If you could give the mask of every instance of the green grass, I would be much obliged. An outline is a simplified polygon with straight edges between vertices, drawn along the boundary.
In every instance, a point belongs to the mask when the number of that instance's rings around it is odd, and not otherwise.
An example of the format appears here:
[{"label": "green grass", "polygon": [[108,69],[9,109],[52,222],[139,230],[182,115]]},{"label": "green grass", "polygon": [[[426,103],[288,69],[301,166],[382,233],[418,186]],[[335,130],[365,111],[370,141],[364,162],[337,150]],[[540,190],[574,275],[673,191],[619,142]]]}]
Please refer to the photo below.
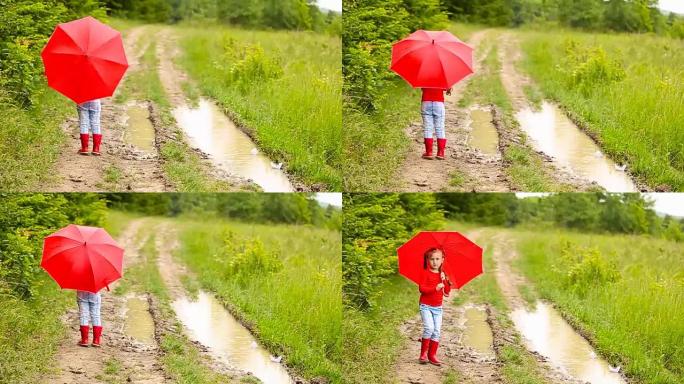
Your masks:
[{"label": "green grass", "polygon": [[[341,169],[342,161],[340,148],[342,119],[341,100],[341,40],[337,37],[307,32],[293,32],[251,31],[219,26],[204,26],[200,28],[183,27],[176,29],[181,38],[179,43],[183,50],[179,63],[195,81],[201,93],[214,99],[227,110],[233,119],[253,136],[263,150],[273,158],[283,159],[290,173],[308,185],[319,185],[328,190],[339,190],[342,185]],[[227,74],[240,60],[231,56],[232,48],[225,48],[229,39],[234,39],[238,45],[249,44],[248,55],[256,54],[257,50],[253,45],[260,45],[265,53],[247,64],[253,70],[266,65],[271,61],[283,72],[281,77],[269,80],[260,75],[242,76],[240,81],[231,81]]]},{"label": "green grass", "polygon": [[[60,127],[68,116],[76,116],[75,104],[56,92],[43,85],[39,95],[30,109],[18,108],[11,103],[9,97],[0,89],[0,141],[0,188],[4,191],[33,191],[49,173],[54,163],[59,156],[62,143],[66,140],[66,136]],[[77,148],[76,142],[74,142],[74,154]]]},{"label": "green grass", "polygon": [[[649,35],[609,34],[591,34],[576,32],[559,31],[554,33],[542,32],[531,32],[521,33],[525,55],[523,66],[536,82],[545,97],[557,101],[571,113],[577,121],[597,137],[606,153],[618,161],[628,163],[634,173],[652,187],[665,184],[677,191],[684,190],[684,127],[684,115],[681,110],[684,103],[684,41]],[[609,60],[616,60],[624,67],[626,76],[622,81],[609,83],[592,81],[590,91],[583,93],[579,87],[569,85],[564,74],[565,44],[568,39],[572,39],[584,47],[599,46],[605,50]]]},{"label": "green grass", "polygon": [[[684,331],[681,320],[684,316],[684,269],[681,256],[684,250],[682,244],[646,237],[577,234],[563,231],[518,232],[520,258],[519,265],[530,280],[534,282],[541,296],[554,302],[565,316],[571,319],[574,324],[588,333],[598,351],[614,364],[622,364],[626,374],[642,383],[681,383],[684,379],[684,350],[682,346]],[[611,271],[619,273],[620,277],[616,282],[597,282],[593,280],[579,286],[587,288],[585,292],[579,291],[569,284],[569,270],[578,270],[579,266],[569,267],[561,256],[563,245],[568,242],[576,245],[569,247],[568,255],[575,256],[582,253],[578,246],[597,248],[601,259],[607,262]]]},{"label": "green grass", "polygon": [[[251,225],[219,220],[208,220],[200,221],[188,219],[179,222],[182,246],[177,255],[194,272],[201,287],[212,292],[247,323],[253,325],[255,335],[272,354],[283,354],[287,363],[307,378],[324,377],[335,383],[341,382],[340,364],[341,358],[341,269],[340,265],[341,239],[339,232],[304,226]],[[225,231],[232,231],[240,240],[234,240],[235,244],[257,237],[262,241],[266,253],[276,252],[276,258],[282,262],[282,270],[267,273],[264,265],[252,265],[237,272],[231,272],[228,263],[241,261],[233,252],[223,253]],[[247,259],[256,257],[250,253]]]}]

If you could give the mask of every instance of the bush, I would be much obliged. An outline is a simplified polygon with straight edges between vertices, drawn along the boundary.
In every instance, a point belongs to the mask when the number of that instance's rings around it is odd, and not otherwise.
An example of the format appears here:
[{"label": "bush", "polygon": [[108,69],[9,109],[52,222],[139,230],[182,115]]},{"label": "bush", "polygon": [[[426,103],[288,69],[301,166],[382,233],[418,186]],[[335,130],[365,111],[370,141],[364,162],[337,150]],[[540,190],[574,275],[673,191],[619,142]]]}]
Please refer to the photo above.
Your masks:
[{"label": "bush", "polygon": [[224,245],[220,252],[215,256],[223,266],[224,275],[229,279],[235,279],[242,284],[246,284],[248,280],[256,276],[262,277],[269,274],[280,272],[283,268],[283,264],[281,260],[279,251],[265,248],[263,243],[258,237],[254,238],[246,238],[240,237],[234,232],[227,229],[223,236]]},{"label": "bush", "polygon": [[568,241],[563,241],[561,245],[561,265],[564,287],[568,288],[583,296],[592,288],[609,284],[618,281],[621,277],[616,265],[604,259],[599,249],[592,247],[582,247]]},{"label": "bush", "polygon": [[222,57],[221,63],[217,64],[227,72],[226,82],[230,85],[235,82],[243,89],[249,87],[254,81],[264,82],[280,78],[284,72],[281,67],[279,58],[270,57],[266,54],[262,46],[258,43],[252,44],[240,42],[226,34],[223,38],[223,45],[224,53]]},{"label": "bush", "polygon": [[569,87],[581,89],[580,90],[586,95],[598,86],[610,84],[614,82],[618,82],[625,78],[626,73],[621,63],[617,60],[609,58],[605,50],[600,47],[585,47],[581,45],[576,40],[568,39],[565,43],[565,57],[563,65],[559,69],[567,76],[567,82]]}]

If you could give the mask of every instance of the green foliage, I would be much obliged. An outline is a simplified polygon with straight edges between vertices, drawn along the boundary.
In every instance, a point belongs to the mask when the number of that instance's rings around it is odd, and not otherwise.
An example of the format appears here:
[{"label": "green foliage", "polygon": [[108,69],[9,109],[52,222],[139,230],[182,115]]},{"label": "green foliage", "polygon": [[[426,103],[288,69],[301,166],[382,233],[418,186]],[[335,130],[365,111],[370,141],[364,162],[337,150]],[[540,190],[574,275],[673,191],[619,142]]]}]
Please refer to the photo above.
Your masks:
[{"label": "green foliage", "polygon": [[571,39],[567,39],[565,43],[565,57],[562,64],[558,68],[567,78],[568,87],[577,88],[583,93],[587,94],[594,90],[595,88],[623,80],[626,75],[625,71],[621,63],[616,59],[610,59],[604,49],[598,46],[592,47],[582,46],[578,41]]},{"label": "green foliage", "polygon": [[614,262],[610,262],[603,257],[599,249],[595,247],[585,247],[574,243],[570,241],[564,241],[561,243],[559,263],[554,266],[562,273],[564,287],[575,292],[580,296],[584,296],[588,290],[614,282],[620,279],[620,274]]},{"label": "green foliage", "polygon": [[233,83],[237,83],[243,89],[249,88],[254,81],[266,82],[271,80],[280,78],[283,74],[283,70],[280,64],[280,59],[276,56],[266,54],[263,48],[258,42],[254,43],[242,43],[227,33],[222,36],[223,46],[223,58],[217,65],[222,66],[224,71],[228,74],[225,79],[228,84]]},{"label": "green foliage", "polygon": [[215,256],[217,262],[221,264],[226,278],[229,279],[235,279],[243,284],[245,284],[253,274],[266,275],[280,271],[283,267],[279,250],[272,248],[267,250],[263,243],[258,237],[252,238],[245,238],[241,237],[229,228],[223,235],[224,246],[220,250]]},{"label": "green foliage", "polygon": [[342,257],[344,268],[343,298],[345,305],[365,310],[373,306],[373,301],[378,292],[378,286],[390,276],[394,275],[397,269],[396,256],[396,249],[418,231],[440,229],[444,225],[443,214],[437,207],[434,195],[421,194],[344,194],[344,216]]},{"label": "green foliage", "polygon": [[1,194],[0,202],[0,282],[9,288],[17,297],[25,299],[32,297],[35,292],[35,282],[41,273],[40,262],[44,237],[70,223],[86,225],[101,226],[105,218],[105,202],[100,196],[93,194],[65,194],[61,195],[41,194]]}]

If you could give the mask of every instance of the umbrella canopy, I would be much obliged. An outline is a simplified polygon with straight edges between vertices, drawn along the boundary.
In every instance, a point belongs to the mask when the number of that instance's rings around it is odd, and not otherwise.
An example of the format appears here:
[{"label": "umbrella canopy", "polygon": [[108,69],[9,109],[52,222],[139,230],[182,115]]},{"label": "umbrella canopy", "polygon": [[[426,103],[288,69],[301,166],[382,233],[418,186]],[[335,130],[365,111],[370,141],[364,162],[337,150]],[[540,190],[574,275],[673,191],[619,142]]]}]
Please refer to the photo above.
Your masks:
[{"label": "umbrella canopy", "polygon": [[467,76],[473,73],[473,49],[450,33],[445,31],[430,31],[418,30],[402,40],[394,44],[392,48],[392,60],[390,69],[399,75],[415,88],[429,88],[448,89]]},{"label": "umbrella canopy", "polygon": [[65,23],[58,24],[41,54],[49,86],[66,96],[75,102],[79,103],[110,96],[114,93],[128,66],[121,36],[119,32],[89,16],[84,18]]},{"label": "umbrella canopy", "polygon": [[81,290],[96,293],[109,284],[122,276],[123,265],[123,250],[103,228],[75,225],[71,224],[50,235],[45,238],[41,265],[58,284],[61,288]]},{"label": "umbrella canopy", "polygon": [[441,270],[447,275],[453,286],[460,288],[474,278],[482,273],[482,248],[457,232],[436,232],[424,231],[416,235],[397,250],[398,255],[399,273],[419,285],[424,272],[423,263],[424,253],[431,248],[437,248],[442,250],[444,254],[444,259]]}]

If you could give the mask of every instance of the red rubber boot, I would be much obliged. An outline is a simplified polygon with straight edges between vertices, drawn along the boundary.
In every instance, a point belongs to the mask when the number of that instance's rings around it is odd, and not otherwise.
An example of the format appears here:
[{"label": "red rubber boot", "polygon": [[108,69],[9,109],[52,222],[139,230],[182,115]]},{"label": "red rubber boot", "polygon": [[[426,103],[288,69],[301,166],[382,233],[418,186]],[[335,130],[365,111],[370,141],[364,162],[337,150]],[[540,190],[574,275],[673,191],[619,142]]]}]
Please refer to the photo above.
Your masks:
[{"label": "red rubber boot", "polygon": [[425,138],[424,141],[425,148],[425,152],[422,156],[422,158],[432,160],[433,158],[433,153],[432,155],[433,147],[433,139],[431,138]]},{"label": "red rubber boot", "polygon": [[421,352],[420,356],[419,361],[422,364],[426,364],[428,361],[428,350],[430,343],[430,339],[421,339]]},{"label": "red rubber boot", "polygon": [[445,155],[446,139],[437,139],[437,143],[438,149],[436,157],[436,159],[440,160],[444,160],[445,159]]},{"label": "red rubber boot", "polygon": [[80,326],[80,329],[81,339],[78,344],[79,346],[88,347],[88,344],[89,326],[85,325],[87,326]]},{"label": "red rubber boot", "polygon": [[93,339],[92,346],[95,347],[99,347],[101,346],[101,342],[102,326],[93,326]]},{"label": "red rubber boot", "polygon": [[99,156],[100,156],[100,146],[102,138],[102,134],[93,134],[93,148],[92,155]]},{"label": "red rubber boot", "polygon": [[438,360],[436,356],[437,350],[438,350],[439,342],[434,340],[430,340],[428,354],[428,358],[430,363],[434,365],[439,366],[441,365],[441,361]]},{"label": "red rubber boot", "polygon": [[85,133],[87,134],[80,134],[81,149],[78,152],[79,154],[84,155],[89,155],[88,147],[89,139],[89,134]]}]

